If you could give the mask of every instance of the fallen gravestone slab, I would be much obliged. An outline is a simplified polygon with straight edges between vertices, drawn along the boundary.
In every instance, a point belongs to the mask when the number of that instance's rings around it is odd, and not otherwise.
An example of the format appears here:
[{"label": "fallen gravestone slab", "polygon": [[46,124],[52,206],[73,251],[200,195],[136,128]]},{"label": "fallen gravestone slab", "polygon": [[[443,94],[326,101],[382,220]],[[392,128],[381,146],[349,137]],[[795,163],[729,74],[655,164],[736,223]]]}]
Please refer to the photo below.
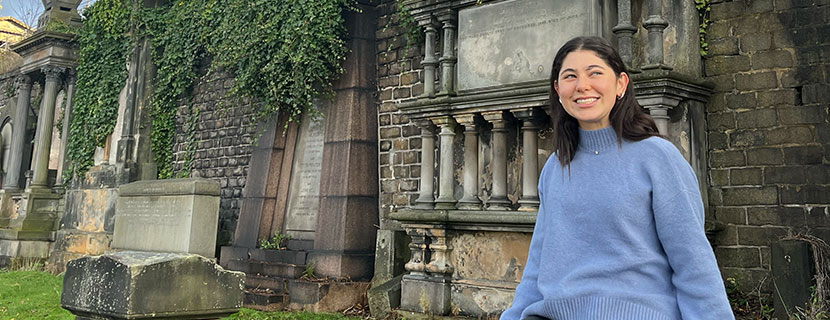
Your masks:
[{"label": "fallen gravestone slab", "polygon": [[209,259],[194,254],[124,251],[100,256],[89,256],[71,261],[67,264],[61,301],[63,307],[76,315],[78,319],[211,319],[225,317],[238,311],[243,301],[244,273],[225,270]]}]

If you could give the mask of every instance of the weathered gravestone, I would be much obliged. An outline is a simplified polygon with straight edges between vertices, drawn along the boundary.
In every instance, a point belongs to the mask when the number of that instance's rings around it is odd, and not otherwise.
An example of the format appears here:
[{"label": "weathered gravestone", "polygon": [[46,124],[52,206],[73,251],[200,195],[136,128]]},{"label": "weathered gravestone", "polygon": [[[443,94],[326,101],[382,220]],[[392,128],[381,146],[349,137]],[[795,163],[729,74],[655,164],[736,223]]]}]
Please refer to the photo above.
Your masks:
[{"label": "weathered gravestone", "polygon": [[63,307],[69,310],[80,319],[137,319],[150,318],[173,319],[208,319],[225,317],[236,312],[242,305],[243,273],[226,271],[209,259],[193,254],[123,251],[101,256],[90,256],[70,261],[67,266],[61,302]]},{"label": "weathered gravestone", "polygon": [[323,158],[323,150],[325,134],[325,119],[314,121],[306,117],[301,123],[299,136],[296,146],[291,175],[289,190],[285,229],[287,234],[291,235],[293,239],[314,240],[320,197],[320,186]]},{"label": "weathered gravestone", "polygon": [[244,273],[224,270],[210,258],[214,255],[219,205],[219,183],[205,179],[177,179],[175,180],[141,181],[121,186],[116,209],[113,249],[122,251],[95,257],[86,257],[71,261],[67,265],[62,298],[62,306],[77,315],[79,319],[136,319],[151,318],[174,319],[212,319],[235,313],[243,304]]},{"label": "weathered gravestone", "polygon": [[218,183],[207,179],[193,178],[189,179],[157,180],[139,181],[121,186],[116,207],[115,225],[112,245],[114,249],[162,252],[193,253],[208,257],[214,257],[220,198],[220,187]]},{"label": "weathered gravestone", "polygon": [[523,0],[521,1],[507,1],[490,5],[463,9],[458,11],[458,87],[459,91],[498,86],[510,85],[534,81],[547,80],[550,74],[551,61],[559,47],[572,37],[584,35],[599,35],[601,31],[601,9],[597,1],[569,1]]}]

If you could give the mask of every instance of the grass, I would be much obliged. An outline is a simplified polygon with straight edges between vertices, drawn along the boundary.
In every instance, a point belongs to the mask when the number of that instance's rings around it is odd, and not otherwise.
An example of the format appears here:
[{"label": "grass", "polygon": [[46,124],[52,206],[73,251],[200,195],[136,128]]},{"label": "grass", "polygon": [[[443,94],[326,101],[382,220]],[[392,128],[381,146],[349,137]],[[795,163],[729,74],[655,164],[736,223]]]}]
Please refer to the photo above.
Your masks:
[{"label": "grass", "polygon": [[60,297],[63,278],[43,271],[0,271],[0,319],[8,320],[35,319],[75,319],[70,313],[60,307]]},{"label": "grass", "polygon": [[[62,275],[57,276],[47,272],[30,270],[22,271],[14,271],[0,270],[0,320],[46,319],[51,320],[74,319],[73,315],[60,307],[60,298],[63,279]],[[328,320],[362,319],[354,317],[347,317],[337,314],[302,312],[260,312],[255,310],[243,308],[240,312],[225,319],[244,320]]]}]

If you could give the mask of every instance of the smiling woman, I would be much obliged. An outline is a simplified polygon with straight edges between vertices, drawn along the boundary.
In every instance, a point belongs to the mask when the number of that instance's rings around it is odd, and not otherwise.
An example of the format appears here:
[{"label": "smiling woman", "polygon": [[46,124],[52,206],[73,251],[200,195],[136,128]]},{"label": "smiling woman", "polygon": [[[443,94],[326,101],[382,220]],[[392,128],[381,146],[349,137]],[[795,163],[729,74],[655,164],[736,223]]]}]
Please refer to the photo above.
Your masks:
[{"label": "smiling woman", "polygon": [[601,129],[610,125],[609,115],[616,101],[622,98],[629,83],[628,75],[623,72],[618,75],[613,69],[592,51],[586,50],[579,50],[571,53],[563,60],[562,70],[554,83],[555,89],[559,96],[559,100],[566,112],[577,120],[581,128],[589,130]]},{"label": "smiling woman", "polygon": [[618,53],[606,40],[596,37],[578,37],[567,42],[557,53],[552,66],[550,103],[553,126],[555,155],[550,157],[541,174],[538,185],[540,204],[525,269],[511,308],[502,314],[502,319],[644,319],[657,320],[680,319],[733,319],[716,261],[704,232],[703,205],[694,171],[672,143],[660,136],[654,122],[637,102],[624,65]]}]

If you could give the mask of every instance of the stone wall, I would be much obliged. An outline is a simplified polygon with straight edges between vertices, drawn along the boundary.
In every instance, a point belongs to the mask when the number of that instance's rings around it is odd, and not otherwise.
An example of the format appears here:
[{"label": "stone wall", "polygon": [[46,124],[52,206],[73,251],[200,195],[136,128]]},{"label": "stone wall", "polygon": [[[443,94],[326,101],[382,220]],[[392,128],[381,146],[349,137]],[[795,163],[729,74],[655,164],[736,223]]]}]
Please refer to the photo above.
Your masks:
[{"label": "stone wall", "polygon": [[[817,0],[736,0],[732,1],[713,1],[711,12],[712,23],[708,31],[710,54],[705,60],[705,77],[715,83],[715,92],[707,107],[709,134],[709,198],[717,220],[726,224],[726,229],[715,238],[716,253],[725,276],[736,278],[750,288],[770,275],[770,243],[791,233],[809,233],[830,241],[830,118],[828,111],[830,86],[830,2]],[[769,291],[771,283],[767,277],[763,288]]]},{"label": "stone wall", "polygon": [[[250,122],[250,103],[246,100],[226,97],[227,92],[233,84],[233,79],[224,73],[210,78],[204,78],[194,87],[192,109],[186,103],[180,106],[176,122],[176,139],[174,149],[174,170],[184,176],[208,178],[220,182],[221,193],[217,247],[231,244],[241,206],[242,192],[245,186],[252,150],[252,142],[256,136],[256,126]],[[192,166],[188,175],[186,168],[192,161]]]},{"label": "stone wall", "polygon": [[423,58],[423,44],[416,39],[407,44],[406,31],[400,25],[397,2],[393,1],[383,1],[379,6],[378,30],[376,33],[378,57],[377,84],[379,92],[379,110],[378,115],[379,139],[380,217],[382,229],[388,222],[388,214],[399,208],[413,204],[418,195],[418,189],[421,170],[420,166],[421,130],[396,108],[396,103],[412,99],[423,93],[423,70],[419,63]]}]

